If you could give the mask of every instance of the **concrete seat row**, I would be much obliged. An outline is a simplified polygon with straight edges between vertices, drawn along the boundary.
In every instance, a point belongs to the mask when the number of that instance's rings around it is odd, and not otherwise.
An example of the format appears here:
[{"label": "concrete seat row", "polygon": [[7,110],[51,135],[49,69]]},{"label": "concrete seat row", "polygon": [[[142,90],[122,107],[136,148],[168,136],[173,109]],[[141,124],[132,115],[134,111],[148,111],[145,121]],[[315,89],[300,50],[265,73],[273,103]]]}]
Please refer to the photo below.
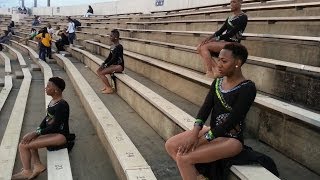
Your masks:
[{"label": "concrete seat row", "polygon": [[138,150],[112,115],[89,84],[82,75],[71,62],[70,60],[63,56],[59,54],[55,54],[54,57],[61,66],[65,69],[73,84],[79,96],[81,101],[85,108],[93,124],[97,130],[97,133],[101,141],[105,147],[110,157],[115,170],[120,180],[121,179],[135,180],[138,179],[148,179],[152,180],[156,178],[147,162],[144,159]]},{"label": "concrete seat row", "polygon": [[[0,175],[0,179],[6,180],[10,180],[12,175],[18,147],[20,136],[23,121],[27,103],[29,91],[31,84],[32,77],[30,72],[28,68],[24,64],[20,64],[22,71],[23,75],[23,79],[17,96],[7,125],[0,145],[0,167],[1,171]],[[16,53],[15,57],[21,57],[23,58],[20,52],[11,50],[12,47],[6,46],[11,54]],[[25,62],[21,58],[19,61],[20,63]]]},{"label": "concrete seat row", "polygon": [[[277,59],[289,62],[320,67],[320,62],[317,60],[320,54],[319,47],[319,37],[299,36],[268,34],[262,34],[244,33],[245,38],[242,42],[248,49],[251,55],[273,59]],[[158,41],[191,46],[195,46],[212,34],[212,32],[204,31],[186,31],[164,30],[155,30],[133,29],[115,28],[119,30],[122,36],[143,39]],[[104,32],[103,35],[111,29],[101,28],[93,28],[84,27],[81,31],[77,31],[78,37],[83,39],[84,37],[89,38],[95,38],[97,32]],[[102,41],[108,41],[108,39],[99,39]],[[285,52],[287,53],[280,53]]]},{"label": "concrete seat row", "polygon": [[[300,134],[298,140],[299,142],[307,143],[309,147],[312,143],[313,149],[320,145],[316,139],[310,137],[318,137],[319,135],[318,130],[320,123],[320,118],[319,114],[307,110],[262,94],[258,93],[254,105],[249,112],[247,118],[248,129],[254,132],[259,139],[265,142],[281,152],[283,152],[291,158],[303,164],[307,167],[317,172],[319,170],[316,162],[311,159],[309,155],[313,153],[313,151],[307,151],[303,148],[292,149],[292,143],[295,144],[290,138],[292,134]],[[125,51],[126,67],[136,72],[141,74],[171,91],[192,102],[200,106],[211,84],[212,80],[204,78],[202,74],[180,66],[169,63],[147,56],[128,51]],[[106,52],[108,52],[108,46],[94,41],[88,41],[87,39],[85,47],[91,51],[106,56]],[[292,126],[299,127],[300,131],[294,132],[290,131]],[[301,135],[307,132],[308,136]],[[168,80],[162,82],[161,78]],[[172,86],[173,81],[176,85]],[[197,92],[196,94],[192,92]]]},{"label": "concrete seat row", "polygon": [[[194,120],[194,118],[183,111],[171,103],[127,75],[119,73],[121,74],[115,74],[117,81],[116,80],[117,87],[117,93],[143,117],[153,129],[155,129],[159,135],[165,139],[167,139],[175,134],[184,130],[188,130],[192,128]],[[256,177],[255,173],[249,173],[250,171],[254,171],[265,177],[267,179],[279,179],[261,166],[232,166],[231,170],[233,173],[233,177],[243,177],[243,179],[253,179]],[[73,55],[73,56],[77,57],[85,64],[94,72],[99,66],[103,61],[103,60],[99,58],[87,51],[82,50],[77,48],[71,48],[70,51]],[[160,120],[162,123],[158,124]]]}]

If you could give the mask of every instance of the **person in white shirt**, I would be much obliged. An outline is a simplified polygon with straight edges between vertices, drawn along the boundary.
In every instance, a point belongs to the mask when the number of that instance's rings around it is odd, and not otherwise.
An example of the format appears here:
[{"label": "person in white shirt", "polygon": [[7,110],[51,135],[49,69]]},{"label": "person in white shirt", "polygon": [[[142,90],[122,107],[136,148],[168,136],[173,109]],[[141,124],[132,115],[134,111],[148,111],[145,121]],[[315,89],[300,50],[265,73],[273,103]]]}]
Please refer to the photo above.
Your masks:
[{"label": "person in white shirt", "polygon": [[66,32],[68,33],[68,38],[70,45],[71,48],[73,46],[73,42],[75,38],[75,25],[71,18],[72,17],[68,17],[68,28]]}]

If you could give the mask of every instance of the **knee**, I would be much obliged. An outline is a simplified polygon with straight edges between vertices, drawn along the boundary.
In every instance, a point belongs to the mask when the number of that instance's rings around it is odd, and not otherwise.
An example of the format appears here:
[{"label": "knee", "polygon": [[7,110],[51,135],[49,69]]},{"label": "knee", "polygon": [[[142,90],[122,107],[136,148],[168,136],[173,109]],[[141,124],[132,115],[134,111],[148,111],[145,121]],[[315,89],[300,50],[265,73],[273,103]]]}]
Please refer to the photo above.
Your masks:
[{"label": "knee", "polygon": [[19,145],[19,149],[28,149],[28,144],[24,144],[20,142]]},{"label": "knee", "polygon": [[202,46],[200,45],[198,45],[197,48],[197,53],[200,54],[201,52],[201,50]]},{"label": "knee", "polygon": [[165,148],[168,153],[168,154],[172,155],[176,150],[175,147],[176,149],[176,143],[175,143],[170,139],[168,139],[165,144]]},{"label": "knee", "polygon": [[187,155],[183,155],[179,153],[176,155],[176,162],[178,166],[182,166],[186,165],[191,164],[191,163]]},{"label": "knee", "polygon": [[96,71],[99,76],[103,75],[102,74],[100,69],[99,69]]}]

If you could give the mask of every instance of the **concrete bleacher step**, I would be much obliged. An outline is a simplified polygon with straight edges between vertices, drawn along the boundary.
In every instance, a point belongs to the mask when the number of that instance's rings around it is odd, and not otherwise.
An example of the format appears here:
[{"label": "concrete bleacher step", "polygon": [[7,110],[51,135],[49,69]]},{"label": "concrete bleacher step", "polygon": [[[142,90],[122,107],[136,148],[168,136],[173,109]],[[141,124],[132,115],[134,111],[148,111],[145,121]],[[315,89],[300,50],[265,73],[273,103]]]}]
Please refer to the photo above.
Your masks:
[{"label": "concrete bleacher step", "polygon": [[[316,61],[320,53],[318,45],[317,45],[320,41],[320,37],[304,36],[296,36],[273,34],[262,34],[244,33],[245,40],[241,41],[248,49],[251,55],[275,59],[281,59],[290,62],[320,67],[319,61]],[[152,30],[130,29],[118,28],[123,37],[128,37],[158,41],[184,45],[191,46],[196,46],[203,40],[212,34],[214,32],[202,31],[191,31],[169,30]],[[100,41],[106,44],[111,43],[105,37],[107,36],[102,34],[97,34],[94,32],[90,32],[78,31],[77,33],[80,38],[85,39],[100,39]],[[90,29],[90,31],[94,31],[96,29]],[[103,31],[108,32],[108,29]],[[305,49],[302,52],[301,49]],[[288,53],[281,53],[286,52]]]},{"label": "concrete bleacher step", "polygon": [[[78,60],[74,58],[68,58],[79,71],[83,76],[89,84],[95,91],[101,100],[113,115],[125,132],[130,138],[137,148],[145,160],[147,161],[155,175],[159,179],[179,179],[178,171],[173,161],[167,155],[165,151],[163,146],[164,142],[158,134],[152,129],[148,125],[136,112],[117,95],[109,95],[101,94],[100,89],[102,87],[100,79],[87,67]],[[157,157],[153,156],[157,153]]]},{"label": "concrete bleacher step", "polygon": [[[297,177],[295,172],[300,171],[296,174],[303,174],[304,177],[308,177],[308,179],[315,179],[319,177],[304,167],[293,161],[276,151],[270,147],[262,144],[256,140],[252,140],[248,139],[248,144],[261,152],[265,152],[270,156],[274,158],[279,168],[280,172],[284,172],[282,177],[286,177],[286,179],[301,179],[301,176]],[[142,76],[130,71],[131,70],[125,69],[126,74],[142,83],[147,87],[158,93],[162,96],[165,97],[182,109],[190,114],[195,114],[199,108],[191,103],[178,97],[171,92]],[[238,170],[233,169],[232,173],[238,173],[237,176],[241,177],[241,172],[246,170],[245,169],[249,167],[238,167],[237,166]],[[134,98],[132,93],[128,93],[130,94],[130,99],[132,98],[135,100],[129,100],[137,103],[141,105],[141,102]],[[256,172],[251,174],[254,176],[257,176]],[[167,106],[165,106],[165,109],[171,109]],[[252,168],[250,172],[254,172]],[[86,61],[89,65],[91,63]],[[141,93],[143,94],[150,94],[148,93]],[[262,168],[261,171],[265,171]],[[240,168],[244,168],[243,170]],[[145,96],[147,95],[140,95]],[[260,171],[260,169],[257,170]],[[135,89],[137,88],[132,88]]]},{"label": "concrete bleacher step", "polygon": [[[275,13],[279,16],[286,16],[290,13],[292,16],[301,15],[306,15],[304,16],[313,15],[318,15],[319,10],[320,2],[316,1],[311,2],[293,3],[269,5],[265,6],[259,6],[243,7],[242,10],[247,14],[252,17],[257,17],[261,15],[266,16],[274,16]],[[186,12],[164,15],[139,16],[140,19],[148,20],[157,19],[173,20],[176,19],[188,19],[211,18],[211,17],[218,18],[223,18],[227,17],[230,13],[230,8],[222,8],[220,9],[216,9],[197,12],[197,11],[190,12]]]},{"label": "concrete bleacher step", "polygon": [[[287,17],[248,17],[248,24],[245,31],[247,33],[277,34],[291,35],[298,36],[310,36],[319,37],[319,30],[320,16],[300,16],[294,17],[291,16]],[[133,22],[132,21],[126,22],[126,25],[119,25],[115,27],[124,27],[130,29],[145,29],[160,30],[164,29],[168,30],[191,31],[215,31],[219,29],[222,25],[225,22],[226,18],[222,18],[220,19],[206,19],[186,20],[182,20],[160,21],[162,20],[145,22],[141,21]],[[81,31],[86,31],[87,27],[82,27]],[[110,25],[106,25],[106,27],[111,27]]]},{"label": "concrete bleacher step", "polygon": [[[146,87],[124,74],[115,74],[118,80],[121,80],[116,82],[117,86],[117,93],[124,99],[147,121],[150,126],[156,130],[159,135],[166,139],[184,130],[190,129],[193,126],[194,118],[184,112],[169,102]],[[75,57],[83,57],[82,61],[94,71],[103,61],[99,58],[86,51],[80,50],[72,47],[71,52]],[[266,171],[267,172],[263,175],[273,180],[275,176],[270,173]],[[244,173],[241,168],[237,169],[243,173]],[[158,124],[159,120],[161,120],[162,124]],[[245,177],[250,179],[249,175]]]},{"label": "concrete bleacher step", "polygon": [[[116,179],[116,176],[109,159],[106,155],[104,150],[99,142],[97,135],[94,134],[94,129],[88,120],[88,118],[84,110],[79,104],[81,104],[72,87],[68,86],[71,82],[63,71],[59,70],[59,66],[52,64],[50,66],[44,62],[37,59],[37,55],[32,48],[12,42],[17,48],[27,52],[32,56],[29,59],[31,65],[32,61],[38,63],[42,70],[45,82],[52,76],[51,66],[53,66],[55,76],[62,77],[66,81],[67,87],[64,92],[64,98],[68,101],[71,110],[69,123],[70,131],[76,133],[77,137],[75,147],[71,153],[72,161],[70,162],[68,153],[66,149],[52,152],[47,152],[48,179],[55,180],[78,178],[95,179],[108,176],[112,179]],[[81,164],[98,164],[101,166],[84,166]],[[95,147],[93,152],[88,152],[88,145],[91,147]],[[50,100],[47,95],[45,98],[46,104],[48,104]],[[71,174],[70,163],[74,169]],[[76,118],[76,122],[72,120]],[[87,172],[84,175],[83,172]],[[36,124],[35,127],[39,124]]]},{"label": "concrete bleacher step", "polygon": [[[260,34],[244,33],[244,36],[248,36],[241,43],[245,45],[250,53],[250,55],[268,58],[276,59],[280,59],[289,62],[297,63],[320,67],[320,62],[315,60],[320,56],[319,46],[320,38],[318,37],[297,36],[293,36],[273,34]],[[214,32],[202,31],[195,31],[151,30],[128,29],[118,28],[122,36],[135,38],[152,40],[156,41],[165,42],[184,45],[191,46],[196,46],[206,38]],[[92,37],[87,35],[78,33],[81,38],[81,35],[83,39],[91,39]],[[95,38],[100,38],[96,36],[92,36]]]},{"label": "concrete bleacher step", "polygon": [[26,68],[21,68],[24,74],[24,78],[22,82],[21,86],[11,113],[4,135],[3,135],[0,147],[0,169],[2,169],[0,175],[0,179],[8,180],[11,179],[11,174],[12,176],[16,156],[19,139],[25,112],[30,87],[32,78],[30,71]]},{"label": "concrete bleacher step", "polygon": [[3,78],[0,78],[0,87],[4,87],[5,83]]},{"label": "concrete bleacher step", "polygon": [[57,58],[59,64],[63,66],[66,70],[83,104],[86,109],[89,116],[96,128],[99,135],[100,139],[104,145],[109,155],[112,160],[113,165],[119,178],[130,179],[144,178],[147,179],[156,179],[151,169],[129,138],[99,98],[94,91],[76,68],[72,64],[69,60],[62,56],[57,54],[53,57]]},{"label": "concrete bleacher step", "polygon": [[[265,93],[284,100],[285,101],[299,105],[319,112],[320,108],[317,97],[320,97],[317,91],[311,91],[320,84],[319,78],[320,76],[320,68],[318,67],[295,63],[253,56],[248,56],[248,62],[242,67],[245,77],[248,77],[256,83],[258,90]],[[197,53],[195,48],[197,47],[180,45],[171,43],[163,43],[163,42],[123,37],[125,38],[121,38],[122,43],[127,50],[152,57],[188,68],[205,73],[204,72],[203,61]],[[297,91],[308,92],[302,95],[296,93]],[[91,48],[92,44],[86,43]],[[260,76],[255,76],[255,74],[260,74]]]},{"label": "concrete bleacher step", "polygon": [[[271,147],[261,142],[247,132],[245,135],[245,144],[260,152],[264,153],[273,158],[277,165],[279,172],[280,170],[281,179],[300,179],[304,178],[311,179],[315,179],[319,178],[319,176],[296,162],[290,159],[284,155],[280,153]],[[125,74],[131,77],[137,81],[171,102],[172,103],[187,113],[194,117],[195,117],[200,107],[190,102],[186,99],[184,99],[171,92],[163,87],[162,87],[143,76],[127,69],[126,68]],[[232,172],[235,173],[239,172],[240,174],[236,174],[236,176],[241,177],[241,172],[240,170],[232,169]],[[250,168],[255,168],[251,166],[249,169],[252,172],[257,171]],[[260,173],[256,172],[252,174],[254,176]],[[265,170],[257,168],[258,171],[263,171]],[[239,168],[248,168],[246,167],[236,167]],[[208,119],[207,123],[210,121]]]},{"label": "concrete bleacher step", "polygon": [[7,56],[2,52],[0,52],[0,59],[4,61],[5,67],[5,71],[6,75],[8,75],[12,73],[10,60],[8,56]]},{"label": "concrete bleacher step", "polygon": [[[316,162],[311,163],[312,159],[308,154],[310,153],[304,149],[291,149],[291,141],[285,140],[288,138],[284,133],[292,133],[289,127],[285,126],[289,121],[285,119],[296,119],[290,122],[292,125],[301,127],[301,131],[295,133],[301,134],[299,142],[310,143],[314,146],[317,146],[316,138],[306,140],[302,134],[308,133],[315,137],[319,136],[316,130],[319,125],[319,115],[301,108],[297,107],[258,93],[255,101],[256,103],[249,112],[247,118],[249,129],[253,131],[261,139],[280,151],[285,152],[289,156],[311,168],[317,169]],[[198,74],[186,69],[168,63],[156,61],[152,58],[125,51],[126,66],[130,69],[143,74],[147,77],[185,98],[198,105],[201,104],[205,96],[209,86],[212,80],[207,80]],[[282,121],[281,130],[274,127],[271,132],[269,122],[273,124],[280,121],[281,123]],[[158,78],[159,76],[168,80],[162,81]],[[278,140],[272,139],[277,133]],[[305,158],[309,159],[307,164],[303,159]],[[279,133],[282,136],[279,143]],[[189,92],[198,92],[196,95]],[[177,86],[171,86],[171,84],[176,84]],[[275,115],[274,111],[278,112]],[[294,155],[299,153],[299,156]],[[186,91],[187,88],[190,91]]]},{"label": "concrete bleacher step", "polygon": [[22,68],[23,68],[27,67],[26,63],[21,54],[22,53],[20,53],[16,50],[10,46],[6,44],[4,44],[2,43],[3,46],[5,50],[7,50],[15,59],[13,60],[18,60],[21,67]]},{"label": "concrete bleacher step", "polygon": [[41,71],[41,67],[40,69],[39,65],[35,64],[31,64],[30,67],[31,71]]},{"label": "concrete bleacher step", "polygon": [[15,71],[15,78],[18,79],[23,79],[24,77],[24,73],[23,72],[19,70],[20,71]]}]

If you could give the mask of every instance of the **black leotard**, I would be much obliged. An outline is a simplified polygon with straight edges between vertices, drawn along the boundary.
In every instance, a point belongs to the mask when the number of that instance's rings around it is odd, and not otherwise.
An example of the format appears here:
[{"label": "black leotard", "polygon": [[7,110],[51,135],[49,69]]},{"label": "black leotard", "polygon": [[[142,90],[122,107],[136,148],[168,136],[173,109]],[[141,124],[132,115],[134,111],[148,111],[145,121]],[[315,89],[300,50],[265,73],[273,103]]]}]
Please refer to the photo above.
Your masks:
[{"label": "black leotard", "polygon": [[[240,42],[242,38],[242,34],[244,31],[246,27],[248,19],[247,15],[243,13],[233,17],[232,16],[228,17],[223,25],[219,30],[215,32],[213,36],[217,38],[217,40],[222,40],[230,42]],[[226,31],[225,35],[221,33],[225,32]]]},{"label": "black leotard", "polygon": [[[205,122],[211,111],[211,119],[210,126],[213,133],[214,137],[231,137],[235,138],[239,140],[243,143],[243,131],[244,121],[247,113],[249,109],[254,101],[256,94],[256,89],[255,85],[252,81],[248,80],[244,81],[232,89],[226,91],[222,90],[221,85],[223,78],[219,78],[214,81],[211,86],[208,95],[207,95],[204,103],[200,109],[198,113],[197,118]],[[217,94],[216,89],[225,101],[224,106]]]},{"label": "black leotard", "polygon": [[120,65],[124,68],[123,51],[123,46],[120,44],[119,44],[115,46],[111,46],[109,55],[105,61],[104,61],[103,65],[106,67],[110,66],[111,65]]},{"label": "black leotard", "polygon": [[62,134],[65,136],[69,135],[69,126],[68,122],[69,118],[69,106],[68,104],[65,100],[61,99],[61,100],[52,105],[49,104],[47,110],[47,114],[45,118],[43,120],[38,129],[40,128],[40,134],[42,135],[56,133]]}]

